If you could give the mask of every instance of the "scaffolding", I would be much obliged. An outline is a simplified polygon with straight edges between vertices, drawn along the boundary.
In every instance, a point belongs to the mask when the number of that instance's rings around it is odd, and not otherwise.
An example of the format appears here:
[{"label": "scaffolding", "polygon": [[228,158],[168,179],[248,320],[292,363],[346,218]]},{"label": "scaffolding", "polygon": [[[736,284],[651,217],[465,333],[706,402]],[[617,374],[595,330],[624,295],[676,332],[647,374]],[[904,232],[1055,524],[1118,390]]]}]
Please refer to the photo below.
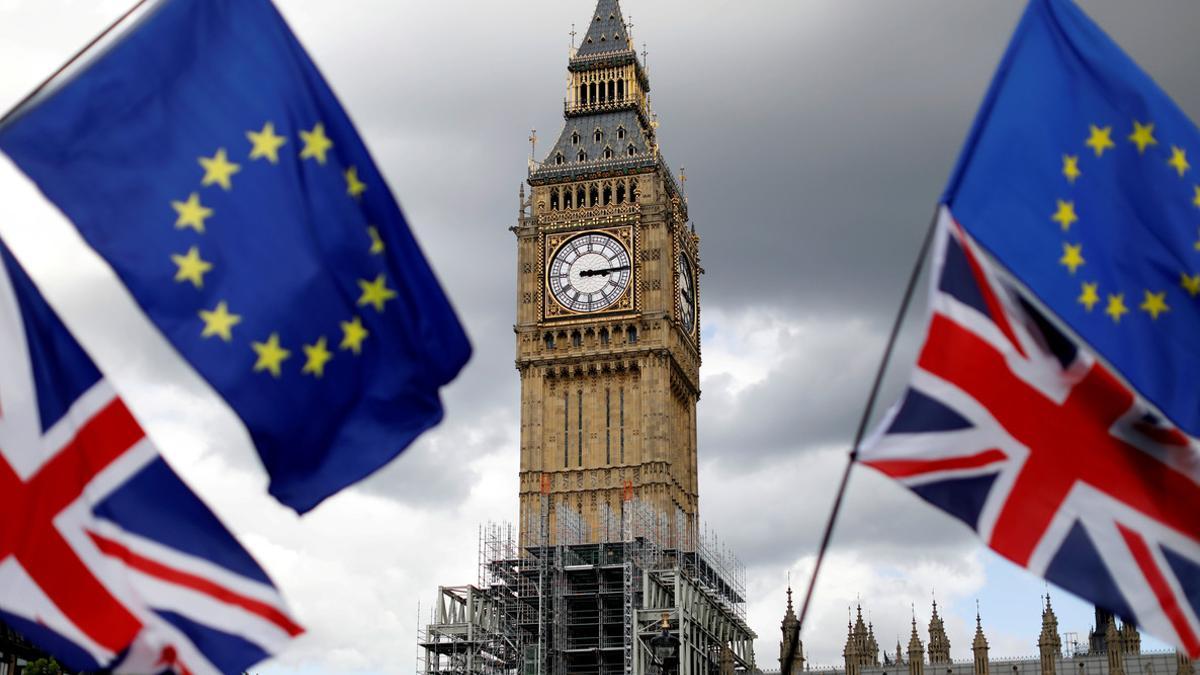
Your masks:
[{"label": "scaffolding", "polygon": [[441,588],[427,625],[420,629],[418,671],[427,675],[643,675],[654,670],[648,641],[660,633],[664,614],[667,618],[667,630],[678,638],[681,648],[680,675],[707,675],[729,653],[737,669],[753,671],[753,632],[745,622],[745,568],[711,532],[695,532],[681,511],[667,515],[627,491],[618,511],[602,501],[596,509],[593,534],[588,520],[564,502],[552,504],[545,488],[539,506],[523,514],[522,541],[512,525],[490,523],[479,528],[477,584]]}]

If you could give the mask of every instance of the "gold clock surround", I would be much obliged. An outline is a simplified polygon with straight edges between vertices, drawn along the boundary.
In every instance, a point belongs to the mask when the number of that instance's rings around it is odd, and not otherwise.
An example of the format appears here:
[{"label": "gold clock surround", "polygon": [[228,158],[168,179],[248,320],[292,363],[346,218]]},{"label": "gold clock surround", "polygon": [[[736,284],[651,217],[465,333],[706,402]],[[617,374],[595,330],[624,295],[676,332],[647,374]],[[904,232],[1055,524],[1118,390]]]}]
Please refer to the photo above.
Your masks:
[{"label": "gold clock surround", "polygon": [[[637,228],[632,224],[618,226],[547,233],[543,236],[539,249],[539,261],[542,277],[542,318],[549,321],[624,314],[635,312],[639,310],[639,266],[636,261],[638,255]],[[603,310],[592,312],[575,311],[564,307],[555,300],[551,291],[549,278],[550,264],[554,254],[561,246],[579,236],[588,234],[603,234],[613,237],[625,248],[633,264],[631,270],[631,278],[628,286],[620,298]]]}]

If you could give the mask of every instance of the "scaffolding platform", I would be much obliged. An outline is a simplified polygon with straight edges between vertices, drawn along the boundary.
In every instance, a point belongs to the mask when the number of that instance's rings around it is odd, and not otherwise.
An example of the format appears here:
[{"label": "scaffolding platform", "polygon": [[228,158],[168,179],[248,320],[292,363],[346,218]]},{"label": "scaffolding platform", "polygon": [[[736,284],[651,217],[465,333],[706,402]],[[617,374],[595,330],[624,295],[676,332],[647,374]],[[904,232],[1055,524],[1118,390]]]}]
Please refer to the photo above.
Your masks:
[{"label": "scaffolding platform", "polygon": [[479,532],[479,579],[476,585],[441,587],[427,622],[419,631],[418,674],[432,675],[650,675],[657,672],[649,642],[665,632],[678,641],[679,675],[707,675],[732,662],[734,671],[754,672],[753,632],[745,621],[745,575],[743,566],[710,533],[683,535],[644,503],[628,499],[619,520],[602,513],[603,536],[616,540],[590,544],[586,521],[560,503],[555,510],[556,544],[548,543],[548,504],[536,515],[541,524],[524,531],[539,532],[542,545],[518,546],[512,525],[489,524]]}]

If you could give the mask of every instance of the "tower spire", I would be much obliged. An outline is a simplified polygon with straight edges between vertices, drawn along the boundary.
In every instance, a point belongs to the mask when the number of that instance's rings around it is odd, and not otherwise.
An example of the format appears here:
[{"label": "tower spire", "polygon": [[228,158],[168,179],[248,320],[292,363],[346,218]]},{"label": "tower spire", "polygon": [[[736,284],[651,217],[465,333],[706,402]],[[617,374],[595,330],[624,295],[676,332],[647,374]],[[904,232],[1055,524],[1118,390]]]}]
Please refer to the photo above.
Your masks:
[{"label": "tower spire", "polygon": [[[799,639],[799,622],[794,612],[793,605],[792,592],[789,573],[789,583],[787,589],[787,609],[783,621],[781,622],[782,640],[780,644],[780,661],[781,675],[799,675],[803,669],[803,641]],[[785,663],[793,640],[797,641],[794,657],[791,664],[791,669],[787,672],[782,672],[785,667]]]},{"label": "tower spire", "polygon": [[1116,624],[1116,618],[1111,616],[1105,629],[1105,646],[1108,665],[1108,671],[1109,675],[1124,675],[1124,655],[1122,650],[1120,636]]},{"label": "tower spire", "polygon": [[908,649],[908,671],[909,675],[924,675],[924,648],[921,642],[918,632],[915,617],[915,608],[914,606],[912,617],[912,627]]},{"label": "tower spire", "polygon": [[974,660],[974,675],[988,675],[989,672],[988,643],[982,629],[978,598],[976,601],[976,630],[972,645],[972,649]]},{"label": "tower spire", "polygon": [[1044,597],[1041,632],[1039,636],[1038,643],[1042,675],[1055,675],[1057,661],[1062,658],[1061,641],[1058,632],[1057,619],[1052,607],[1048,592]]},{"label": "tower spire", "polygon": [[598,0],[592,19],[576,54],[578,56],[586,56],[611,52],[631,50],[628,34],[628,28],[621,11],[619,0]]},{"label": "tower spire", "polygon": [[944,627],[943,619],[939,615],[935,597],[932,602],[932,611],[929,623],[929,644],[928,651],[930,664],[943,664],[950,663],[950,643]]}]

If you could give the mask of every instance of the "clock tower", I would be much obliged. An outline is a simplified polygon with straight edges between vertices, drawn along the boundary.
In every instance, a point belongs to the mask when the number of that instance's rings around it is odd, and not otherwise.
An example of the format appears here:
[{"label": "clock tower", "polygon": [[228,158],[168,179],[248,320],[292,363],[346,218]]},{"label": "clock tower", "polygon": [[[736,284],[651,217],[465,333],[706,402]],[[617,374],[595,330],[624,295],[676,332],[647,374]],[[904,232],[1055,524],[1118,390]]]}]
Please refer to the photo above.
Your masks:
[{"label": "clock tower", "polygon": [[[542,162],[532,163],[528,180],[532,192],[522,205],[517,228],[516,364],[521,380],[520,488],[521,542],[524,546],[619,541],[632,503],[649,509],[659,537],[677,547],[687,546],[695,530],[697,507],[696,405],[699,397],[700,338],[698,313],[699,239],[688,227],[687,203],[658,146],[647,68],[636,53],[617,0],[599,0],[581,44],[570,53],[562,133]],[[558,541],[561,517],[575,518],[580,541]]]}]

